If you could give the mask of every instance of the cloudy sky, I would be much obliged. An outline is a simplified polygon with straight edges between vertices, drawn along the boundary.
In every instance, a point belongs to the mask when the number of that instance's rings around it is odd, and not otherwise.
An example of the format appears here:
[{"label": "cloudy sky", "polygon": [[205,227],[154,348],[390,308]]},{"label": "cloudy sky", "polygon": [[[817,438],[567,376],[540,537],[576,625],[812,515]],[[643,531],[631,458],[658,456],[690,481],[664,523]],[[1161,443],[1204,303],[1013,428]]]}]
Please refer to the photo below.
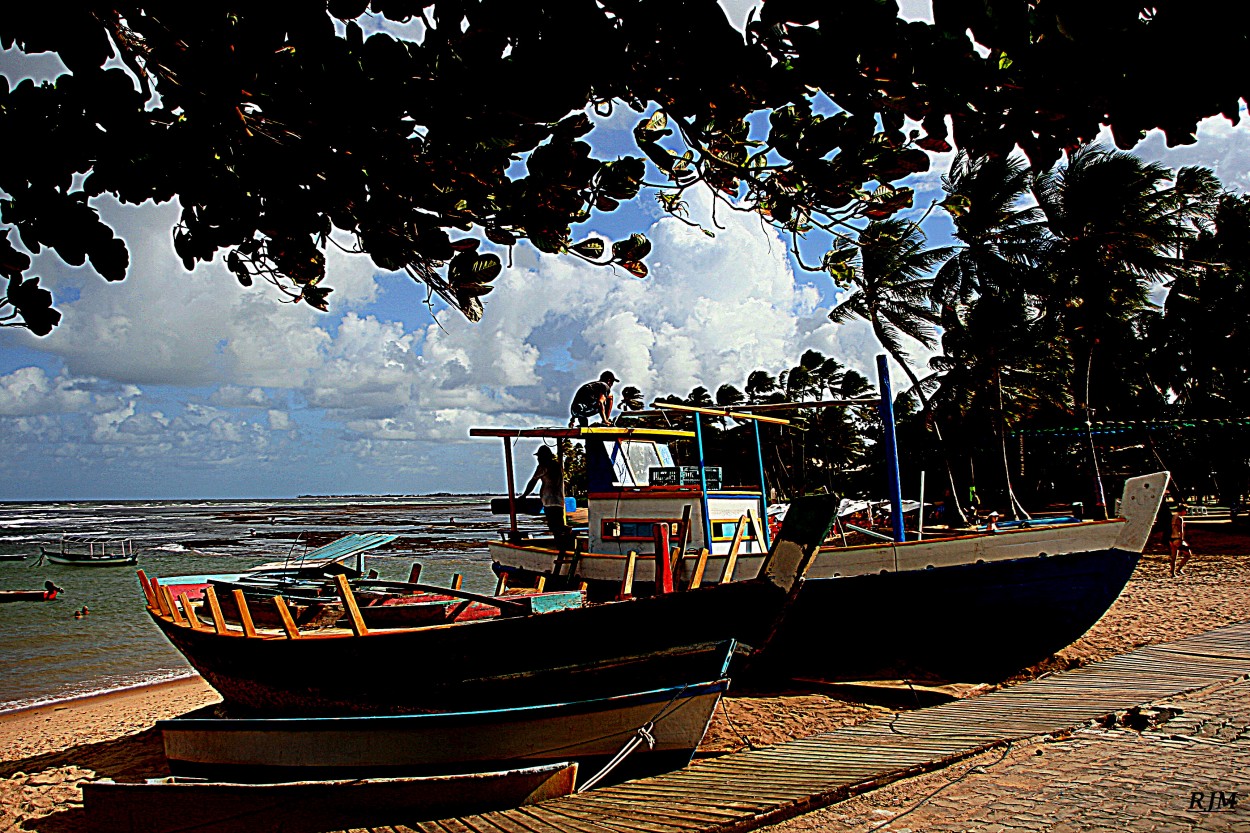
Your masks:
[{"label": "cloudy sky", "polygon": [[[617,238],[625,231],[644,230],[653,243],[647,280],[518,247],[477,325],[436,304],[430,309],[421,288],[402,275],[380,273],[366,258],[329,252],[330,315],[286,303],[262,284],[243,290],[218,262],[187,272],[173,253],[170,233],[177,207],[97,205],[131,249],[131,269],[124,283],[108,285],[92,273],[41,254],[33,271],[53,292],[64,319],[52,335],[38,339],[19,329],[0,329],[0,423],[9,451],[0,462],[0,500],[175,498],[497,491],[504,480],[498,443],[467,438],[470,425],[562,425],[573,389],[607,368],[648,397],[743,381],[754,368],[782,371],[810,347],[869,374],[877,348],[864,325],[833,325],[826,317],[836,299],[829,282],[796,269],[782,240],[749,215],[721,213],[715,239],[661,214],[642,198],[621,217],[598,217],[587,231]],[[1154,135],[1137,152],[1174,165],[1209,164],[1227,185],[1244,191],[1250,174],[1250,131],[1216,120],[1204,126],[1200,144],[1169,153]],[[0,53],[0,68],[12,81],[48,68]],[[620,147],[629,124],[598,127],[590,138],[598,147]],[[933,174],[915,181],[919,205],[928,205],[945,162],[938,160]],[[706,206],[694,200],[691,215],[707,224]],[[729,10],[741,20],[743,3]]]}]

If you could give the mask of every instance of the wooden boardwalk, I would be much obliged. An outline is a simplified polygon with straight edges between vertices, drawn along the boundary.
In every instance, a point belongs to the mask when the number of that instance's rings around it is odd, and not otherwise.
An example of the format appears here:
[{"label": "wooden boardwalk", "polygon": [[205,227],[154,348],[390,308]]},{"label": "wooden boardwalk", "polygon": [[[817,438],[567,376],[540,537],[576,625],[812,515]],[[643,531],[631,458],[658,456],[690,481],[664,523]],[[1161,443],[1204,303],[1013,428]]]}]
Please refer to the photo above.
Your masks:
[{"label": "wooden boardwalk", "polygon": [[821,735],[705,761],[681,771],[514,810],[374,830],[401,833],[687,833],[746,831],[808,812],[903,777],[938,768],[979,751],[1013,741],[1073,728],[1113,713],[1250,674],[1250,622],[1246,622],[1171,643],[1145,647],[1106,661],[972,698],[883,718]]}]

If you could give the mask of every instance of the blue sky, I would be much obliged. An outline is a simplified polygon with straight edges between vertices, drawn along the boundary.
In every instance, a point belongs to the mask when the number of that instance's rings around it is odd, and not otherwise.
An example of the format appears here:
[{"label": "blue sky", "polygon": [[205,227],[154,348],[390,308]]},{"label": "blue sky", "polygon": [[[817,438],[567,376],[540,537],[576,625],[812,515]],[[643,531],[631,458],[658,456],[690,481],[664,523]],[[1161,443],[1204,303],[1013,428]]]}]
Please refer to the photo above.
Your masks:
[{"label": "blue sky", "polygon": [[[33,270],[52,291],[65,318],[53,334],[40,340],[19,329],[0,329],[0,423],[9,451],[0,464],[0,500],[178,498],[498,491],[503,481],[499,443],[468,439],[471,425],[561,425],[574,388],[606,367],[649,398],[729,382],[740,386],[752,369],[782,370],[814,348],[868,374],[877,348],[863,324],[833,325],[826,317],[835,300],[829,280],[797,270],[780,238],[751,215],[720,211],[715,239],[661,214],[647,193],[626,210],[593,218],[586,231],[614,238],[641,229],[654,243],[647,280],[518,247],[476,325],[426,299],[424,289],[402,275],[380,273],[366,258],[329,251],[330,315],[286,303],[262,284],[242,289],[219,262],[187,272],[173,253],[170,233],[177,206],[124,206],[97,200],[101,213],[129,243],[133,265],[125,282],[109,285],[91,272],[40,254]],[[1153,134],[1136,152],[1171,165],[1206,164],[1229,186],[1244,191],[1250,174],[1250,130],[1217,120],[1204,124],[1199,144],[1169,152]],[[625,146],[635,115],[596,127],[590,138],[600,154]],[[52,64],[0,53],[0,69],[11,79],[54,72]],[[935,197],[948,159],[935,157],[932,173],[912,180],[922,207]],[[691,216],[709,226],[706,204],[695,198]],[[747,3],[727,3],[732,19],[742,20]],[[906,11],[923,17],[926,3],[902,3]],[[925,228],[941,243],[941,223]],[[528,466],[528,447],[517,457]]]}]

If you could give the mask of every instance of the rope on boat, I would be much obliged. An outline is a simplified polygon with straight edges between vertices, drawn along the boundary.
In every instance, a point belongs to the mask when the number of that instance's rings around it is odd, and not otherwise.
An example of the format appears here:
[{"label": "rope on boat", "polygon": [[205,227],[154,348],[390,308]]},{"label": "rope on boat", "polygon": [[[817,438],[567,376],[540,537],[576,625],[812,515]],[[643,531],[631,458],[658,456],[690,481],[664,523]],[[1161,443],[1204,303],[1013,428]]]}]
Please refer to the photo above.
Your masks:
[{"label": "rope on boat", "polygon": [[621,763],[645,741],[649,749],[654,749],[656,741],[653,733],[656,723],[683,706],[685,702],[678,702],[680,697],[691,685],[687,684],[678,689],[669,700],[656,713],[653,718],[637,729],[635,733],[600,771],[580,785],[575,792],[579,794],[591,789]]},{"label": "rope on boat", "polygon": [[645,741],[651,750],[655,745],[655,739],[652,733],[655,723],[649,721],[638,729],[635,734],[601,770],[581,785],[576,791],[579,794],[591,789],[622,762]]}]

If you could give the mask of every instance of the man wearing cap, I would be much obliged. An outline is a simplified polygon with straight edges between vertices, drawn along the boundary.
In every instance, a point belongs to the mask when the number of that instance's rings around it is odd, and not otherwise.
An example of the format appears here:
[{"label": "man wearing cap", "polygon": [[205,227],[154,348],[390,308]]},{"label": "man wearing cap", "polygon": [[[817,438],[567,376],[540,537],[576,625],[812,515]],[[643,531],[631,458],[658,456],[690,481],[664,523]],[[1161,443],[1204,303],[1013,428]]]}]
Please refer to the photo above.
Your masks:
[{"label": "man wearing cap", "polygon": [[571,429],[576,421],[583,427],[587,426],[589,417],[598,417],[604,425],[612,425],[610,417],[613,407],[612,385],[618,380],[611,371],[605,370],[600,376],[598,380],[585,383],[577,390],[570,407],[571,418],[568,425]]},{"label": "man wearing cap", "polygon": [[535,455],[538,459],[536,470],[521,495],[522,500],[528,496],[535,486],[541,481],[540,495],[545,519],[548,527],[562,548],[569,530],[565,522],[564,491],[563,472],[559,460],[549,447],[543,445],[538,448]]}]

